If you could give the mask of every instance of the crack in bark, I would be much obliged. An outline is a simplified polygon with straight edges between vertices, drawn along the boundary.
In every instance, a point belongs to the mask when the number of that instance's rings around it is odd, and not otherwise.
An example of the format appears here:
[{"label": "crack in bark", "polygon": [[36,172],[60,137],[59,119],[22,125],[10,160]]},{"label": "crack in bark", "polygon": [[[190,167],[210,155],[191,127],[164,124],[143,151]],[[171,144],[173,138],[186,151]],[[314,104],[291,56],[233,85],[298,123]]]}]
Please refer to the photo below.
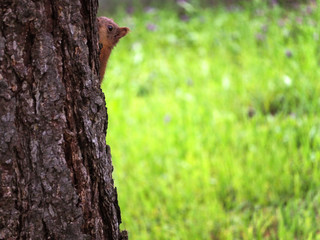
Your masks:
[{"label": "crack in bark", "polygon": [[[0,22],[1,33],[5,38],[3,59],[0,69],[1,78],[5,80],[0,86],[4,97],[0,96],[0,103],[6,107],[0,110],[0,131],[11,129],[13,133],[0,134],[0,149],[1,159],[6,159],[13,164],[0,163],[0,173],[6,188],[0,187],[0,191],[6,193],[0,195],[0,206],[6,203],[6,208],[0,208],[0,239],[16,238],[21,239],[124,239],[118,230],[121,220],[116,191],[112,178],[112,168],[110,150],[105,144],[105,137],[107,126],[107,115],[103,93],[99,87],[98,67],[99,63],[96,18],[97,0],[88,1],[80,0],[48,0],[43,2],[26,0],[17,0],[14,6],[3,0],[0,4],[2,13],[8,10]],[[3,158],[1,149],[7,149]],[[6,138],[12,138],[9,143]],[[3,176],[2,170],[6,171]]]}]

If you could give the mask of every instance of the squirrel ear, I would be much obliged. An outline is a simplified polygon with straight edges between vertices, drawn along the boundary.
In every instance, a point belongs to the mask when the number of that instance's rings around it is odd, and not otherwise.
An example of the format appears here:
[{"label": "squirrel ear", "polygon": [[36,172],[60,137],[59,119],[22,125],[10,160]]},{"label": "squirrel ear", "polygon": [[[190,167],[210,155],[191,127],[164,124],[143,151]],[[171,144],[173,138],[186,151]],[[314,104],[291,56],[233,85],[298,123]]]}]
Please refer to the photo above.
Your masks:
[{"label": "squirrel ear", "polygon": [[130,30],[129,28],[125,27],[120,27],[119,30],[119,38],[121,38],[125,36]]}]

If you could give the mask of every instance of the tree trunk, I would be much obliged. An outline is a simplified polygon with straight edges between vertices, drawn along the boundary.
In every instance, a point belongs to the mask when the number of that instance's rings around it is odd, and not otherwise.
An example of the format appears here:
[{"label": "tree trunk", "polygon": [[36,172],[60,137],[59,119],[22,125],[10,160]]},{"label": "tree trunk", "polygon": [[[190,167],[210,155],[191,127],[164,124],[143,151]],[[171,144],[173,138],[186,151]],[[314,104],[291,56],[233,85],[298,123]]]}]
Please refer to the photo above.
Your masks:
[{"label": "tree trunk", "polygon": [[0,239],[57,239],[61,240],[84,239],[108,239],[112,240],[127,239],[126,232],[120,233],[119,226],[121,222],[116,190],[113,183],[110,150],[105,143],[107,124],[107,116],[104,97],[99,85],[98,71],[99,67],[99,52],[96,16],[98,0],[0,0],[0,162]]}]

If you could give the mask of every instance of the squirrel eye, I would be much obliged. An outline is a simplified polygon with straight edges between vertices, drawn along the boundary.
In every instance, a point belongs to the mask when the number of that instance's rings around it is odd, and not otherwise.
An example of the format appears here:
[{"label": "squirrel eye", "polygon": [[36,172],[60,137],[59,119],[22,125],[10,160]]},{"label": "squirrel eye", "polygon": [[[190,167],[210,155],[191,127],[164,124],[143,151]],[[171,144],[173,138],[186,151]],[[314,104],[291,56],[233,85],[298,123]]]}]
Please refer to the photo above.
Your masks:
[{"label": "squirrel eye", "polygon": [[111,32],[113,30],[113,26],[112,25],[108,25],[108,30]]}]

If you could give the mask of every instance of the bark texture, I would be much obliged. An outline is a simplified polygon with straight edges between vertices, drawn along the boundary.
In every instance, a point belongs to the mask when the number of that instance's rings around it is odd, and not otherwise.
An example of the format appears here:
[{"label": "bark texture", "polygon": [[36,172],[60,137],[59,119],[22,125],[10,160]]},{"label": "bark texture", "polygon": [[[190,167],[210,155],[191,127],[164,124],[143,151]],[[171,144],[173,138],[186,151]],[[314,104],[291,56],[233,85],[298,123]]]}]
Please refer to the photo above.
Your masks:
[{"label": "bark texture", "polygon": [[98,2],[94,0],[0,0],[0,165],[0,239],[108,239],[113,240],[126,239],[126,232],[120,233],[119,226],[121,221],[116,190],[113,183],[110,150],[105,143],[107,124],[107,116],[104,97],[99,85],[98,68],[99,52],[96,17]]}]

